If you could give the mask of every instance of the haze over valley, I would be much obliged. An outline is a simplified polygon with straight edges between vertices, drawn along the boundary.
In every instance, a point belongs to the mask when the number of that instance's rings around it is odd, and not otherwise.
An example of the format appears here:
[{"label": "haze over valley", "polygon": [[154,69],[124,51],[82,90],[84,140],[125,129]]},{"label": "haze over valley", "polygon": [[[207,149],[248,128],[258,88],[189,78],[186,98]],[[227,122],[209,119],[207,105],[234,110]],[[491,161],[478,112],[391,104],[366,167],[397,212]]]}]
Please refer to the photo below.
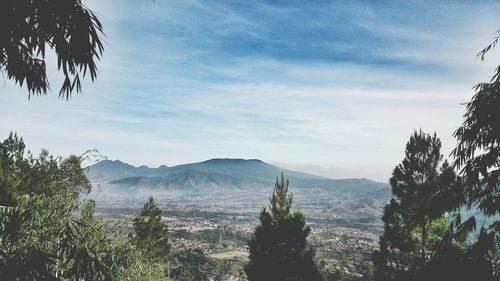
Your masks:
[{"label": "haze over valley", "polygon": [[[234,261],[238,264],[245,263],[247,255],[246,242],[251,236],[258,221],[260,209],[267,206],[277,178],[282,172],[289,181],[289,191],[293,194],[294,210],[300,210],[305,214],[309,225],[312,229],[310,243],[317,250],[317,254],[331,270],[342,269],[355,278],[363,275],[362,267],[369,261],[372,251],[378,246],[378,238],[382,230],[381,218],[384,206],[390,198],[390,186],[386,183],[377,182],[363,178],[341,179],[333,179],[285,169],[256,159],[240,159],[218,158],[196,163],[192,163],[169,167],[165,165],[155,168],[144,166],[134,166],[119,160],[104,160],[87,167],[86,172],[95,189],[89,197],[97,201],[96,215],[106,219],[130,219],[137,213],[149,196],[153,196],[162,210],[163,222],[167,224],[172,236],[173,252],[202,250],[215,260]],[[221,246],[228,243],[233,246]]]},{"label": "haze over valley", "polygon": [[164,165],[157,168],[142,166],[136,167],[118,160],[105,160],[88,167],[87,176],[96,188],[93,195],[101,207],[140,207],[148,196],[154,196],[165,210],[186,210],[197,209],[207,211],[221,211],[235,213],[257,214],[263,206],[267,205],[277,177],[283,172],[288,179],[296,208],[303,210],[309,218],[356,223],[362,222],[379,225],[383,207],[390,197],[390,188],[388,184],[364,179],[332,179],[284,169],[256,159],[247,160],[241,159],[212,159],[206,161],[169,167]]}]

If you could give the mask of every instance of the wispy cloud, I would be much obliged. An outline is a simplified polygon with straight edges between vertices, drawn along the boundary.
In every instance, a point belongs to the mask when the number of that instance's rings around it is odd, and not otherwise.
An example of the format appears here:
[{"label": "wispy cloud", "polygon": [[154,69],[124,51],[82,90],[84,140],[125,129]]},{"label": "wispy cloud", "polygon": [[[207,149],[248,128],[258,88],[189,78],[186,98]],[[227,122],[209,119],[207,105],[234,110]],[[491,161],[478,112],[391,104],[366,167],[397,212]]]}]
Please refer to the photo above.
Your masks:
[{"label": "wispy cloud", "polygon": [[[2,90],[0,109],[6,118],[0,124],[0,138],[10,131],[18,131],[35,150],[45,147],[57,154],[78,153],[94,147],[106,155],[139,165],[170,165],[216,157],[257,158],[333,177],[365,177],[385,181],[402,156],[405,142],[413,129],[420,128],[430,132],[436,131],[443,140],[445,154],[449,153],[454,144],[451,134],[460,123],[463,110],[461,103],[470,99],[473,85],[490,77],[500,52],[493,53],[485,63],[474,60],[475,53],[489,41],[497,28],[500,5],[492,0],[471,5],[466,3],[423,1],[408,1],[404,3],[336,1],[328,3],[293,1],[280,2],[256,1],[227,2],[223,1],[107,1],[87,0],[86,5],[98,12],[105,25],[108,42],[96,84],[85,82],[83,93],[66,102],[57,100],[55,93],[47,97],[34,97],[28,103],[25,91],[7,81]],[[58,77],[55,65],[50,65],[53,89],[58,87]]]}]

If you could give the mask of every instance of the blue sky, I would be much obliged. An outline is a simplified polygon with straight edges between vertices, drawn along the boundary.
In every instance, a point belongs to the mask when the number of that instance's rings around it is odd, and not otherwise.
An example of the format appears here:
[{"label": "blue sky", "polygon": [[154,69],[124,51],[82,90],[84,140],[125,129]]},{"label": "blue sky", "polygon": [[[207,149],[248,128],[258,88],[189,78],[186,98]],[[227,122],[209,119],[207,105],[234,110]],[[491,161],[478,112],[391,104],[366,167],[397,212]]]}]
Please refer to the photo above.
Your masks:
[{"label": "blue sky", "polygon": [[496,1],[370,1],[188,1],[86,0],[85,4],[99,14],[105,29],[107,42],[103,60],[99,64],[99,77],[95,83],[84,82],[83,92],[66,102],[56,98],[61,79],[56,70],[53,55],[49,57],[49,74],[53,91],[46,96],[27,98],[27,91],[7,80],[0,86],[1,96],[0,110],[7,116],[0,124],[0,137],[5,138],[11,130],[24,136],[29,147],[36,152],[44,147],[57,155],[78,154],[94,147],[111,159],[119,159],[137,165],[172,165],[218,157],[256,158],[285,167],[336,178],[359,177],[387,181],[394,167],[403,158],[404,146],[412,130],[420,128],[428,132],[437,132],[443,142],[443,154],[448,155],[455,143],[451,135],[461,121],[464,110],[462,103],[471,99],[473,84],[489,79],[500,58],[499,51],[492,52],[484,63],[475,59],[475,54],[490,42],[500,24],[500,4]]}]

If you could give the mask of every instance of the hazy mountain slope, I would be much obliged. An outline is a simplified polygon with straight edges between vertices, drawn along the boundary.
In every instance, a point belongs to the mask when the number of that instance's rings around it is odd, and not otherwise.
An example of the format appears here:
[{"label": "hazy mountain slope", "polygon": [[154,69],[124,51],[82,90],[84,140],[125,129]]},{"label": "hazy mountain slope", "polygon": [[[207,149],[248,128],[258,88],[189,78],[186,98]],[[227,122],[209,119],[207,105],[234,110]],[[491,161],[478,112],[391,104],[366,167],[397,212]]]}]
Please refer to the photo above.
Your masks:
[{"label": "hazy mountain slope", "polygon": [[181,165],[170,168],[172,171],[183,170],[195,170],[199,171],[220,173],[232,176],[233,177],[249,180],[253,180],[258,179],[267,182],[274,182],[275,177],[284,172],[289,177],[303,178],[320,179],[325,179],[321,177],[298,172],[286,170],[269,164],[257,159],[243,160],[245,159],[213,159],[197,163]]},{"label": "hazy mountain slope", "polygon": [[135,166],[125,163],[119,160],[104,160],[99,162],[88,167],[86,175],[93,182],[106,182],[122,178],[136,176],[143,176],[152,174],[154,170],[160,169],[162,168],[152,169],[146,166],[135,167]]},{"label": "hazy mountain slope", "polygon": [[169,173],[168,175],[160,176],[142,176],[128,177],[112,181],[109,183],[116,185],[136,186],[153,188],[158,189],[158,188],[165,189],[174,189],[178,188],[184,190],[201,186],[213,186],[213,185],[230,187],[231,186],[239,186],[245,184],[242,180],[221,174],[217,173],[211,173],[192,170],[186,170],[175,173]]},{"label": "hazy mountain slope", "polygon": [[290,186],[302,188],[319,188],[332,191],[363,193],[388,188],[388,184],[375,182],[367,179],[331,179],[299,172],[287,170],[271,165],[260,160],[228,159],[212,159],[203,162],[180,165],[171,167],[163,166],[156,168],[150,168],[146,166],[136,167],[120,161],[105,160],[93,165],[88,168],[87,175],[91,181],[130,188],[136,187],[147,188],[181,189],[200,188],[204,186],[218,186],[230,188],[262,187],[273,186],[275,179],[282,171],[290,181]]}]

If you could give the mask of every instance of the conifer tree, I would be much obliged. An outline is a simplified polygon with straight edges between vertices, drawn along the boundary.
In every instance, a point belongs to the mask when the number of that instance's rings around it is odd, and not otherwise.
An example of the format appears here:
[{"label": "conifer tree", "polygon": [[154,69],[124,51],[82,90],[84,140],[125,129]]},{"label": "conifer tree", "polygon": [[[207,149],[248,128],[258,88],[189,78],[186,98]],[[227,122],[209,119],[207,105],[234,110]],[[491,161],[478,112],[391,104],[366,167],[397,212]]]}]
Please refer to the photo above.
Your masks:
[{"label": "conifer tree", "polygon": [[151,259],[161,261],[170,253],[170,246],[168,238],[168,230],[166,225],[161,222],[161,210],[157,205],[153,197],[150,196],[148,200],[145,204],[140,213],[134,220],[135,235],[133,239],[136,245],[141,248]]},{"label": "conifer tree", "polygon": [[311,230],[306,224],[304,215],[298,210],[290,214],[290,210],[292,203],[292,196],[288,194],[288,179],[287,181],[281,173],[281,178],[276,180],[274,192],[270,200],[271,205],[270,207],[271,213],[264,207],[261,212],[260,217],[260,222],[254,231],[254,235],[248,243],[250,250],[250,262],[244,267],[249,281],[283,281],[287,280],[306,281],[322,280],[314,260],[314,250],[307,246],[307,237]]},{"label": "conifer tree", "polygon": [[[445,244],[449,247],[460,246],[464,239],[463,235],[447,232],[447,228],[442,226],[445,213],[456,211],[463,200],[462,196],[460,179],[455,174],[452,167],[446,162],[442,163],[442,156],[440,152],[441,143],[436,134],[430,135],[425,133],[420,130],[412,135],[406,146],[405,157],[401,163],[395,168],[390,181],[394,198],[386,205],[383,218],[384,226],[384,233],[380,240],[380,249],[374,253],[373,260],[375,268],[375,280],[412,280],[434,258],[440,254],[436,246]],[[451,235],[451,239],[445,239],[446,235]]]}]

